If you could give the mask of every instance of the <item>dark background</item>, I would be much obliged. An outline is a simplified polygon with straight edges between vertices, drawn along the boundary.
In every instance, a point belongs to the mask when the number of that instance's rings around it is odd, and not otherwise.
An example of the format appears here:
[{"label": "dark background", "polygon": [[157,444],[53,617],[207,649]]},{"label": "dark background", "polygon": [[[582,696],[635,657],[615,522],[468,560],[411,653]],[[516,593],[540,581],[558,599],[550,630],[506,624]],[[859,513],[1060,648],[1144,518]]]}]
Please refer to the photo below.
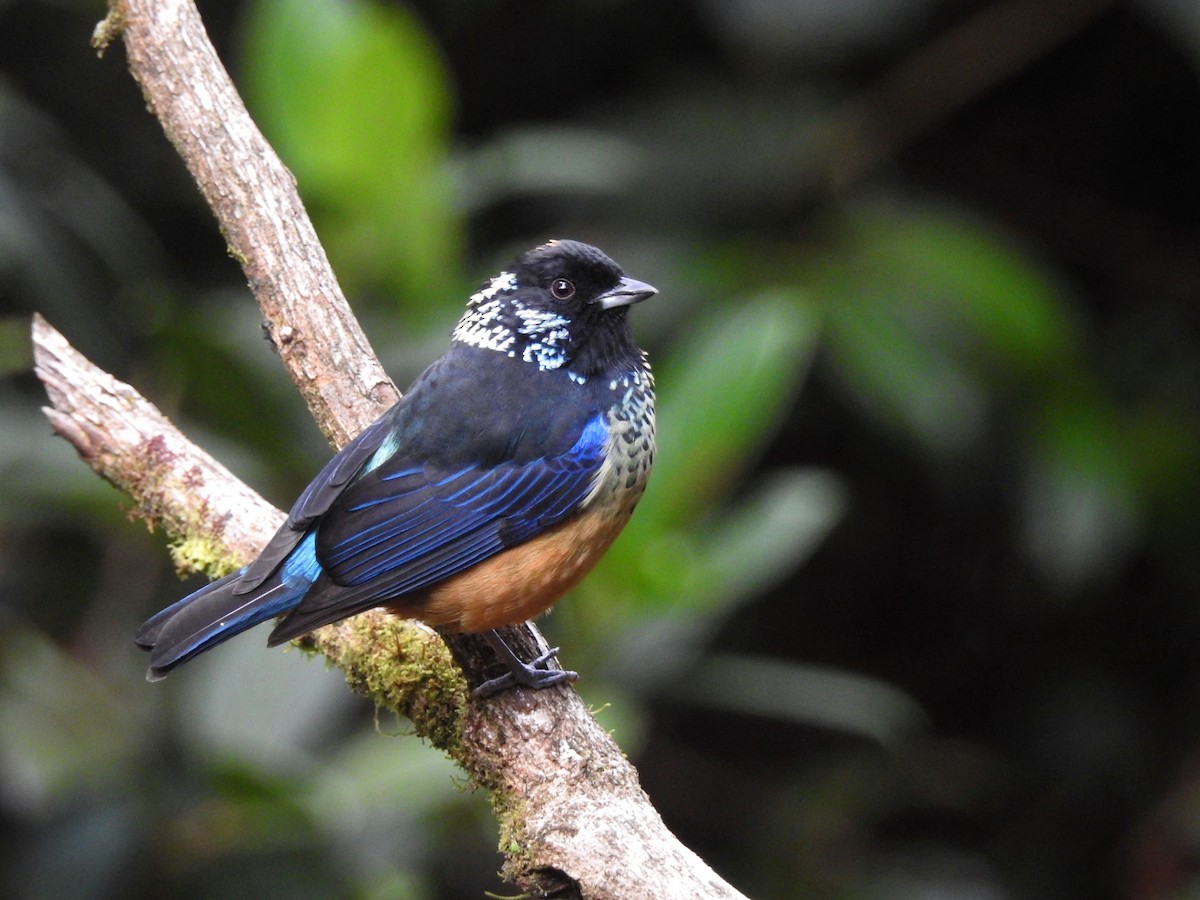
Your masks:
[{"label": "dark background", "polygon": [[[1200,16],[1193,2],[842,0],[335,3],[260,0],[200,4],[220,53],[291,168],[371,340],[401,385],[439,353],[468,293],[519,250],[556,235],[594,241],[662,295],[637,311],[636,327],[659,372],[663,451],[644,507],[603,568],[546,622],[584,694],[636,763],[666,823],[731,882],[754,898],[1178,898],[1197,892],[1200,581],[1197,465],[1200,451]],[[0,892],[16,897],[477,897],[499,891],[494,825],[483,798],[460,791],[448,763],[344,690],[337,673],[247,635],[152,687],[129,637],[144,617],[182,594],[162,538],[129,521],[127,500],[95,478],[47,428],[29,365],[28,316],[38,310],[86,354],[146,394],[275,504],[286,506],[329,452],[264,344],[243,278],[114,48],[100,61],[87,45],[99,3],[0,1],[0,862]]]}]

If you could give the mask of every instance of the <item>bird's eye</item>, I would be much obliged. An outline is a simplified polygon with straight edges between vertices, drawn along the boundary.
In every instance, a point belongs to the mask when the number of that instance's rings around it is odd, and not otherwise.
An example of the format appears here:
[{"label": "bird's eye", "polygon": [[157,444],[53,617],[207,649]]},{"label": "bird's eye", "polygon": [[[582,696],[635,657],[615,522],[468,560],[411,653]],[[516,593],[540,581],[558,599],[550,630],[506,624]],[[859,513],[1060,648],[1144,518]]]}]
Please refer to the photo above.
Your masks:
[{"label": "bird's eye", "polygon": [[552,283],[550,289],[553,296],[559,300],[566,300],[573,296],[575,292],[575,287],[572,282],[564,278],[557,278]]}]

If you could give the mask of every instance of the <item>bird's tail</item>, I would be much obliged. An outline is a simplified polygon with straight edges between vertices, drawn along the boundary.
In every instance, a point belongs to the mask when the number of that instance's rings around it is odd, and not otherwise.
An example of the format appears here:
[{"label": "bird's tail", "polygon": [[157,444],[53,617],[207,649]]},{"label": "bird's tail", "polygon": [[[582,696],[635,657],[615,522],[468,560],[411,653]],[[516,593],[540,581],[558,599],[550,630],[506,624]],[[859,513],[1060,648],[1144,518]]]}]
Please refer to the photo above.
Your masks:
[{"label": "bird's tail", "polygon": [[295,606],[308,588],[306,583],[285,584],[276,576],[269,578],[254,591],[235,593],[243,573],[237,572],[211,583],[173,604],[147,620],[135,634],[135,643],[152,653],[147,678],[151,681],[161,680],[176,666],[246,630]]}]

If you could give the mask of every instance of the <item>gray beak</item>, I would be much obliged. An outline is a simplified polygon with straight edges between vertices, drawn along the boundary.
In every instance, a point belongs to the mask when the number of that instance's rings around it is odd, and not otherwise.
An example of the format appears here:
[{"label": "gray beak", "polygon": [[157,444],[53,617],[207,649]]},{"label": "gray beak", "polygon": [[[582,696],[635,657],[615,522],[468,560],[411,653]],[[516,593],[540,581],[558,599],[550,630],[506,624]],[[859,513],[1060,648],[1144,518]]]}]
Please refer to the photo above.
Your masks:
[{"label": "gray beak", "polygon": [[657,289],[650,285],[627,277],[622,277],[617,285],[612,289],[597,296],[594,302],[599,303],[603,309],[607,310],[630,305],[640,302],[658,293]]}]

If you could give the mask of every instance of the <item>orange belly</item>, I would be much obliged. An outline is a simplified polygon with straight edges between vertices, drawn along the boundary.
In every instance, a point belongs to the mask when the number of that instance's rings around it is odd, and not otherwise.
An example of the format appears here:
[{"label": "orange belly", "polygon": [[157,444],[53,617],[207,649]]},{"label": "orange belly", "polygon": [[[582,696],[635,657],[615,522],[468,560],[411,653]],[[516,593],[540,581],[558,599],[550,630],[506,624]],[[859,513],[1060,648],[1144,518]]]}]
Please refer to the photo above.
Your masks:
[{"label": "orange belly", "polygon": [[542,613],[582,579],[612,543],[628,519],[627,515],[612,515],[611,510],[589,511],[552,528],[535,538],[501,553],[436,585],[409,602],[389,605],[391,612],[406,618],[414,618],[453,632],[478,632],[526,621]]}]

